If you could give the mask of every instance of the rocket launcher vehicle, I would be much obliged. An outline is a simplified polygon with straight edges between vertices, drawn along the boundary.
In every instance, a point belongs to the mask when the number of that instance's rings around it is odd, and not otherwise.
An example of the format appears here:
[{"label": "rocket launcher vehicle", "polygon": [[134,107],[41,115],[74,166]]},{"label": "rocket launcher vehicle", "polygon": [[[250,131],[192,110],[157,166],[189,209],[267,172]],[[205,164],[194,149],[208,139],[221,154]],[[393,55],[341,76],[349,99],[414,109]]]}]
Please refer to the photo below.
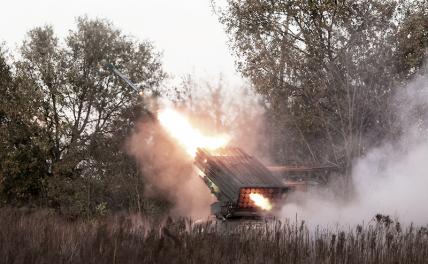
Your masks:
[{"label": "rocket launcher vehicle", "polygon": [[294,187],[285,185],[282,180],[274,175],[258,160],[254,157],[247,154],[239,148],[233,147],[226,147],[214,151],[198,148],[195,159],[195,165],[200,171],[200,175],[211,191],[216,196],[218,201],[211,205],[211,213],[220,219],[237,218],[256,218],[276,210],[285,198],[288,192],[293,191]]}]

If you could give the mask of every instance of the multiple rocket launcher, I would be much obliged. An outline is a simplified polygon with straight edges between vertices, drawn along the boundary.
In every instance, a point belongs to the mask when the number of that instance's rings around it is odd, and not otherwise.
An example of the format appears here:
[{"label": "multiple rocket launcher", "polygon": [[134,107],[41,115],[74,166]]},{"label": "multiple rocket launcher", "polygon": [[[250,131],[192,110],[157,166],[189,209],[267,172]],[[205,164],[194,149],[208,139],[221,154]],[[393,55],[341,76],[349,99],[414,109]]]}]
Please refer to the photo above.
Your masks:
[{"label": "multiple rocket launcher", "polygon": [[[266,212],[271,212],[277,210],[289,193],[307,185],[305,181],[284,182],[278,175],[274,175],[273,171],[280,171],[289,175],[307,173],[314,175],[317,170],[328,171],[328,167],[313,168],[295,167],[281,167],[267,168],[258,160],[254,157],[249,155],[239,148],[233,147],[225,147],[214,150],[209,150],[205,148],[198,148],[194,162],[196,166],[200,171],[200,175],[213,194],[217,197],[217,201],[211,205],[211,211],[217,218],[222,219],[245,217],[249,217],[258,218]],[[123,74],[112,65],[108,63],[107,68],[129,85],[136,93],[141,94],[141,90],[134,84]]]},{"label": "multiple rocket launcher", "polygon": [[[275,210],[276,208],[285,197],[289,191],[292,191],[295,187],[287,186],[277,177],[270,172],[260,161],[244,152],[239,148],[231,147],[228,147],[212,151],[205,149],[198,149],[195,159],[195,165],[200,169],[200,175],[211,191],[216,196],[218,201],[214,203],[211,207],[212,214],[221,219],[244,217],[258,217],[265,211]],[[260,204],[255,198],[261,199]],[[264,207],[263,202],[266,203]]]}]

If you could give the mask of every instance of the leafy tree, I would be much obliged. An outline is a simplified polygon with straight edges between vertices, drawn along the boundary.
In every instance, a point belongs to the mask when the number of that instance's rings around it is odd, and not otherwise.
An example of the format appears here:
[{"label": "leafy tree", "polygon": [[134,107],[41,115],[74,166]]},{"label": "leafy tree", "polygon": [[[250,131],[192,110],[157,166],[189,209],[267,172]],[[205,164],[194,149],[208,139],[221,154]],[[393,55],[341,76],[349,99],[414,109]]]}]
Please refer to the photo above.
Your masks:
[{"label": "leafy tree", "polygon": [[[124,147],[125,138],[130,134],[137,119],[143,117],[144,102],[120,80],[110,73],[105,67],[107,63],[112,63],[142,88],[156,91],[165,76],[160,63],[160,56],[149,42],[140,42],[125,35],[108,21],[100,19],[92,20],[81,16],[77,21],[77,28],[70,31],[64,41],[60,41],[55,35],[52,26],[38,27],[30,31],[20,50],[20,59],[14,64],[16,80],[24,80],[16,84],[23,93],[12,93],[12,89],[2,91],[2,95],[9,96],[15,95],[20,101],[15,103],[31,108],[30,116],[20,117],[19,120],[33,120],[37,130],[29,129],[29,132],[40,131],[30,142],[42,151],[40,155],[44,165],[43,170],[44,194],[48,205],[72,214],[93,213],[96,209],[106,206],[113,209],[127,207],[136,209],[141,202],[142,181],[136,165],[126,154]],[[31,171],[18,170],[24,174],[33,177]],[[19,163],[26,164],[26,160],[20,156]],[[28,103],[22,104],[25,99]]]},{"label": "leafy tree", "polygon": [[[401,80],[401,76],[421,65],[420,56],[425,44],[415,43],[408,45],[404,41],[400,42],[398,36],[407,36],[410,26],[414,24],[415,20],[424,21],[426,9],[417,16],[405,16],[407,7],[392,0],[327,1],[281,1],[259,0],[228,0],[226,9],[220,11],[220,20],[225,26],[237,59],[237,66],[242,75],[250,79],[255,89],[265,98],[272,137],[271,148],[278,162],[302,161],[310,163],[333,163],[344,168],[344,175],[349,176],[353,161],[370,147],[379,144],[385,139],[393,136],[393,116],[389,110],[391,97]],[[418,39],[423,38],[425,28],[410,35]],[[417,59],[417,63],[406,55],[409,51]],[[345,184],[349,186],[349,178],[345,176]],[[407,67],[403,61],[408,61],[412,65]],[[396,55],[398,50],[404,59]]]},{"label": "leafy tree", "polygon": [[47,174],[47,166],[45,160],[45,152],[42,146],[43,136],[43,132],[38,125],[33,106],[38,95],[32,88],[28,80],[13,77],[10,66],[6,62],[5,54],[0,51],[0,163],[0,201],[3,203],[24,204],[31,203],[38,200],[43,193],[44,185],[44,179]]},{"label": "leafy tree", "polygon": [[397,59],[400,73],[403,78],[411,78],[423,65],[427,57],[428,39],[428,1],[414,1],[402,7],[404,11],[402,11],[404,18],[398,33]]}]

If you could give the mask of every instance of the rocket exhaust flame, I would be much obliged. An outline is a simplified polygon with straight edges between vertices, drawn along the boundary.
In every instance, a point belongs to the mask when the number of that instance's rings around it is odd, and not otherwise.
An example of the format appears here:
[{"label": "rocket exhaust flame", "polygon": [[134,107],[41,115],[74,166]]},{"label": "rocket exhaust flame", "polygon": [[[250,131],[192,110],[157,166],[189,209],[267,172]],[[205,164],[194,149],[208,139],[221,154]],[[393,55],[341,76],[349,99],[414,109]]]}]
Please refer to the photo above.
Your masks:
[{"label": "rocket exhaust flame", "polygon": [[[203,167],[197,167],[202,171],[198,174],[201,176],[205,174],[207,169],[214,165],[206,162],[211,154],[218,158],[223,156],[223,166],[228,166],[231,157],[235,157],[236,160],[242,160],[247,161],[237,166],[236,161],[233,165],[235,174],[230,175],[236,177],[246,177],[243,172],[248,170],[241,168],[242,166],[249,167],[253,167],[257,168],[258,173],[263,172],[263,176],[256,174],[252,176],[256,178],[261,177],[271,179],[273,185],[278,187],[268,188],[240,188],[239,193],[239,200],[236,205],[240,209],[254,209],[257,207],[266,211],[270,211],[274,208],[270,199],[276,197],[283,192],[282,186],[280,182],[276,182],[275,179],[268,170],[263,167],[257,166],[258,162],[248,163],[249,160],[253,160],[253,158],[238,150],[233,151],[235,148],[225,148],[230,139],[228,135],[222,135],[210,136],[204,135],[201,131],[194,127],[186,116],[175,110],[170,108],[165,108],[158,112],[158,118],[159,122],[165,131],[182,146],[190,157],[195,158],[197,154],[202,155],[209,153],[208,156],[196,158],[195,162]],[[218,189],[217,194],[220,190],[219,187],[213,182],[210,183]],[[203,176],[210,180],[209,176]],[[219,185],[223,184],[220,180]],[[226,184],[231,184],[231,181]]]},{"label": "rocket exhaust flame", "polygon": [[269,211],[272,209],[272,205],[269,200],[269,199],[265,197],[261,194],[257,193],[250,193],[249,195],[250,199],[254,202],[254,204],[264,210]]},{"label": "rocket exhaust flame", "polygon": [[207,150],[198,148],[195,160],[195,166],[202,170],[204,174],[203,180],[217,199],[217,201],[211,205],[211,213],[220,219],[263,217],[272,213],[264,214],[268,211],[272,211],[276,212],[275,208],[286,199],[286,194],[294,189],[285,185],[279,178],[275,176],[258,160],[237,147],[226,146],[212,152]]},{"label": "rocket exhaust flame", "polygon": [[169,108],[161,110],[158,114],[158,118],[161,125],[165,128],[169,135],[178,141],[180,145],[184,147],[186,151],[191,157],[195,157],[198,148],[204,148],[212,150],[225,146],[229,142],[230,138],[226,135],[222,135],[214,137],[204,136],[199,130],[195,129],[187,118],[175,110]]}]

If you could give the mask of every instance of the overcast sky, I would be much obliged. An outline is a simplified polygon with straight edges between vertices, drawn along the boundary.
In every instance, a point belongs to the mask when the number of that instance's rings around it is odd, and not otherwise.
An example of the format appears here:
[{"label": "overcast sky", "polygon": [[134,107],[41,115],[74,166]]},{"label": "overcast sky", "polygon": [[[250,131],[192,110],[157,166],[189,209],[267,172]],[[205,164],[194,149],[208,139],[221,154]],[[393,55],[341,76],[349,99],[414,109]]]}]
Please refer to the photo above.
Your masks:
[{"label": "overcast sky", "polygon": [[76,16],[86,15],[92,17],[107,18],[125,33],[136,37],[141,40],[146,39],[152,41],[157,49],[163,52],[163,60],[166,71],[174,76],[176,81],[185,74],[192,74],[199,78],[207,79],[219,77],[220,72],[231,83],[241,83],[239,76],[235,71],[234,62],[227,45],[227,37],[217,18],[212,12],[209,0],[75,0],[71,1],[59,0],[10,0],[2,2],[2,11],[0,15],[0,41],[5,41],[8,47],[12,50],[21,42],[29,29],[46,24],[52,24],[59,37],[65,36],[69,29],[74,28]]}]

